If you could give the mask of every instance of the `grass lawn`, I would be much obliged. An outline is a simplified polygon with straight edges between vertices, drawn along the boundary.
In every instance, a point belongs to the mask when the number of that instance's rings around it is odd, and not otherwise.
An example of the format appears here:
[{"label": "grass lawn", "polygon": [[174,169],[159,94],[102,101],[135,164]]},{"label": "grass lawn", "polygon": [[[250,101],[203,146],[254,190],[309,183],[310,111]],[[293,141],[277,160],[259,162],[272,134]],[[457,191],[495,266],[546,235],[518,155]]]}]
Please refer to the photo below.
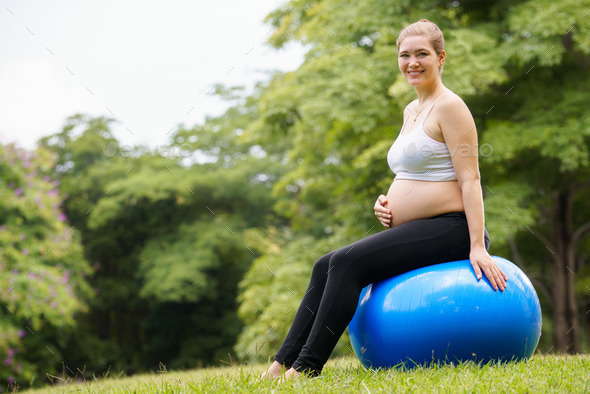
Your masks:
[{"label": "grass lawn", "polygon": [[590,355],[566,356],[550,356],[536,355],[527,362],[479,366],[472,363],[418,368],[407,371],[392,370],[374,371],[365,370],[354,357],[331,360],[319,378],[306,378],[281,384],[257,380],[257,375],[266,368],[266,364],[238,365],[178,372],[158,372],[121,378],[97,379],[90,377],[66,383],[58,379],[56,385],[27,393],[41,392],[46,393],[73,392],[88,393],[109,392],[138,393],[142,392],[169,393],[201,392],[205,393],[234,392],[315,392],[339,393],[343,392],[360,393],[391,392],[580,392],[590,392]]}]

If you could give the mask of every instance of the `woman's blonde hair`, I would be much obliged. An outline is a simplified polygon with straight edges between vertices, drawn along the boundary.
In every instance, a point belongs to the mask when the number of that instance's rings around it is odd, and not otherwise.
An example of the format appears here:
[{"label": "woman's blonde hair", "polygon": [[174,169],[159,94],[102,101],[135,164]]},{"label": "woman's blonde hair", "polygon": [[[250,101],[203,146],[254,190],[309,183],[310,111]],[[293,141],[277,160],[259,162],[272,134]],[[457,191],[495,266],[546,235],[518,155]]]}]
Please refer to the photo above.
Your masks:
[{"label": "woman's blonde hair", "polygon": [[439,27],[434,23],[426,19],[422,19],[417,22],[410,24],[401,31],[396,41],[397,49],[399,53],[400,44],[405,38],[413,36],[423,36],[427,38],[438,55],[444,50],[444,39],[443,34]]}]

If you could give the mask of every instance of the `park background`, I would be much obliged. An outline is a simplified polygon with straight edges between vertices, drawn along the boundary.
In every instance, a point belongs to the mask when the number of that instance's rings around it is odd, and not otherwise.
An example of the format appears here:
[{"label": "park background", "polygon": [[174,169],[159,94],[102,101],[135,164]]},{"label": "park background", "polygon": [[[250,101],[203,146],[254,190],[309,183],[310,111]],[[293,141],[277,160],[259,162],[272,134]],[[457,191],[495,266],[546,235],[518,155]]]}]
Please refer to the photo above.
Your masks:
[{"label": "park background", "polygon": [[[313,2],[291,1],[279,6],[267,16],[269,46],[279,49],[293,42],[305,47],[304,61],[293,71],[278,71],[249,88],[217,83],[210,92],[227,103],[227,110],[191,125],[178,124],[158,149],[125,143],[112,132],[119,122],[110,112],[103,115],[74,114],[64,119],[61,131],[39,139],[37,149],[3,143],[0,154],[2,216],[0,220],[0,343],[2,384],[18,381],[22,387],[45,382],[47,376],[93,371],[98,376],[112,370],[129,374],[145,371],[268,359],[281,343],[308,282],[308,276],[318,256],[380,229],[371,209],[376,197],[385,191],[392,179],[384,157],[400,128],[402,110],[415,94],[398,72],[395,39],[402,27],[423,17],[436,22],[445,33],[447,57],[443,81],[466,101],[476,120],[480,142],[480,160],[487,224],[492,240],[491,253],[509,258],[523,269],[533,282],[543,306],[543,330],[538,353],[581,353],[590,349],[590,116],[587,112],[590,57],[590,1],[356,1],[325,0]],[[334,354],[349,354],[346,336]]]}]

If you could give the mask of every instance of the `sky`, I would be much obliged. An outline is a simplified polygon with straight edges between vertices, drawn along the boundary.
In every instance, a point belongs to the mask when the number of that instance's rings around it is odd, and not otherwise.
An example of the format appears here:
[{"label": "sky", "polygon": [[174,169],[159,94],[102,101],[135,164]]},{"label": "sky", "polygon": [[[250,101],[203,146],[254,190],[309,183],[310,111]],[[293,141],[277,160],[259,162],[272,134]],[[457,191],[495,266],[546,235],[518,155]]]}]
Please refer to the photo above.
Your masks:
[{"label": "sky", "polygon": [[189,127],[203,122],[206,116],[220,115],[230,105],[211,94],[211,87],[218,82],[226,86],[242,85],[251,89],[257,81],[267,80],[273,70],[289,71],[295,69],[303,62],[304,48],[295,43],[277,51],[265,43],[272,33],[273,27],[263,22],[266,15],[287,2],[283,0],[235,0],[195,1],[181,0],[165,2],[134,0],[58,0],[52,1],[0,0],[0,143],[14,142],[21,147],[32,149],[40,137],[60,132],[66,118],[77,113],[117,118],[112,130],[122,145],[138,145],[153,150],[166,145],[179,124]]}]

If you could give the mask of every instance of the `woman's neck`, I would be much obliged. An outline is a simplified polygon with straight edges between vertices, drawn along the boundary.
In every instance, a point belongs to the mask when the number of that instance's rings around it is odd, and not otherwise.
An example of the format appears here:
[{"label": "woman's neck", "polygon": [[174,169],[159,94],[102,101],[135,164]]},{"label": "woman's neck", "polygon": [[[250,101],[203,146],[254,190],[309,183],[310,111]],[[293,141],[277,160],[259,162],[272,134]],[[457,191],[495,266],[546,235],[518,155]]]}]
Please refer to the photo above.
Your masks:
[{"label": "woman's neck", "polygon": [[427,86],[419,87],[421,86],[415,87],[418,98],[419,104],[423,104],[425,102],[429,101],[430,99],[443,93],[446,88],[440,79],[437,81]]}]

